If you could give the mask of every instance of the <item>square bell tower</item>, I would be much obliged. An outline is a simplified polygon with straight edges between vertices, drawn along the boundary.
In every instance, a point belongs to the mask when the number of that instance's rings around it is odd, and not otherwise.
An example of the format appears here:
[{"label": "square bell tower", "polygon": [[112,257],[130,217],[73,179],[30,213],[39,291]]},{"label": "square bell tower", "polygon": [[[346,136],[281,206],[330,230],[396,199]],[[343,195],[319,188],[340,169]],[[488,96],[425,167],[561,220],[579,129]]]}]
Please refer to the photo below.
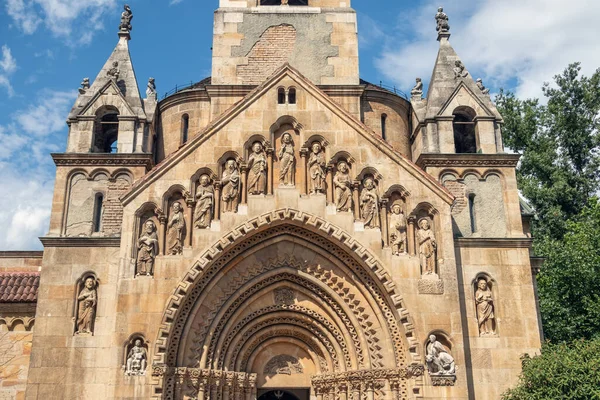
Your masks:
[{"label": "square bell tower", "polygon": [[356,13],[350,6],[350,1],[332,0],[220,0],[220,7],[215,13],[213,45],[212,85],[259,85],[282,65],[288,63],[317,85],[359,85],[359,77],[357,21]]}]

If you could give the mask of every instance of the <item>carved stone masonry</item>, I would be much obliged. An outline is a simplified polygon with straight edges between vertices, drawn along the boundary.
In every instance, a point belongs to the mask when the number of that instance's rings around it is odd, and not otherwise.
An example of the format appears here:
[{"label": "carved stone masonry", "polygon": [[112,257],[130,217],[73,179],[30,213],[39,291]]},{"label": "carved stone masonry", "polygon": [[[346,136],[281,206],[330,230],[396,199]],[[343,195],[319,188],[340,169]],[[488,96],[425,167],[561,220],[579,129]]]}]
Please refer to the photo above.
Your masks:
[{"label": "carved stone masonry", "polygon": [[83,79],[80,85],[81,85],[81,88],[79,88],[79,94],[83,95],[84,94],[90,89],[90,79],[87,77]]},{"label": "carved stone masonry", "polygon": [[365,227],[373,229],[380,227],[379,206],[379,198],[374,179],[371,177],[366,177],[363,182],[363,189],[360,196],[360,204],[361,217]]},{"label": "carved stone masonry", "polygon": [[182,209],[181,203],[175,202],[172,207],[172,214],[169,220],[167,228],[167,250],[169,255],[178,255],[182,253],[183,249],[183,241],[186,228],[186,223]]},{"label": "carved stone masonry", "polygon": [[296,295],[294,291],[289,288],[285,287],[283,288],[279,288],[274,291],[274,299],[276,305],[284,305],[288,306],[294,304],[296,299]]},{"label": "carved stone masonry", "polygon": [[129,376],[140,376],[145,375],[148,359],[147,353],[147,349],[145,348],[141,339],[137,338],[134,343],[129,350],[126,362],[126,369],[125,374]]},{"label": "carved stone masonry", "polygon": [[353,201],[352,198],[352,181],[350,178],[348,164],[344,161],[340,161],[337,166],[337,170],[333,181],[335,189],[335,202],[337,211],[346,212],[351,210]]},{"label": "carved stone masonry", "polygon": [[422,272],[422,275],[431,275],[436,273],[437,255],[437,243],[428,218],[422,218],[418,221],[417,242],[419,249],[419,254]]},{"label": "carved stone masonry", "polygon": [[155,80],[155,78],[150,77],[152,78],[149,78],[147,86],[146,93],[147,98],[151,98],[156,99],[157,93],[156,89],[157,91]]},{"label": "carved stone masonry", "polygon": [[266,194],[267,174],[268,169],[267,158],[263,145],[259,142],[255,142],[252,146],[252,151],[248,159],[248,180],[247,185],[249,194],[258,195]]},{"label": "carved stone masonry", "polygon": [[222,190],[223,212],[237,212],[237,208],[239,203],[240,179],[239,168],[237,162],[233,159],[229,159],[226,163],[222,176]]},{"label": "carved stone masonry", "polygon": [[485,87],[481,78],[479,78],[476,80],[476,84],[477,86],[484,95],[488,95],[490,93],[490,89],[489,89]]},{"label": "carved stone masonry", "polygon": [[144,223],[143,230],[138,241],[138,250],[136,266],[137,266],[137,275],[153,275],[155,259],[159,249],[158,246],[159,241],[156,231],[156,226],[153,221],[149,220]]},{"label": "carved stone masonry", "polygon": [[325,155],[321,143],[317,142],[313,142],[311,148],[311,153],[308,160],[308,165],[310,181],[310,194],[325,193],[326,166]]},{"label": "carved stone masonry", "polygon": [[432,380],[434,386],[453,386],[456,379],[456,367],[454,358],[449,353],[445,346],[438,341],[436,335],[430,335],[428,344],[427,345],[426,362],[429,374]]},{"label": "carved stone masonry", "polygon": [[402,204],[396,203],[392,205],[389,220],[389,230],[390,228],[389,237],[390,245],[392,249],[392,255],[398,256],[407,253],[408,244],[407,243],[407,220],[401,205]]},{"label": "carved stone masonry", "polygon": [[97,291],[97,282],[95,278],[90,276],[85,279],[83,288],[79,293],[77,299],[76,334],[93,334],[94,324],[96,314],[97,300],[98,302]]},{"label": "carved stone masonry", "polygon": [[463,78],[467,77],[469,73],[464,65],[461,60],[456,60],[455,62],[455,66],[453,69],[455,75],[455,79]]},{"label": "carved stone masonry", "polygon": [[123,32],[129,33],[132,29],[131,21],[133,18],[133,14],[131,9],[129,5],[125,4],[127,5],[124,5],[124,10],[121,16],[121,20],[119,29],[122,33]]},{"label": "carved stone masonry", "polygon": [[196,195],[196,204],[194,214],[194,228],[203,229],[209,228],[213,217],[214,203],[214,189],[209,176],[205,174],[200,177],[199,184]]},{"label": "carved stone masonry", "polygon": [[118,81],[120,73],[119,65],[118,61],[114,61],[111,68],[107,71],[107,75],[112,81],[116,83]]},{"label": "carved stone masonry", "polygon": [[444,8],[440,7],[435,17],[437,25],[436,30],[440,33],[446,33],[450,31],[449,19],[448,15],[444,12]]},{"label": "carved stone masonry", "polygon": [[496,334],[495,308],[491,290],[490,290],[488,281],[481,277],[477,282],[477,289],[475,294],[475,298],[477,313],[478,324],[480,336],[491,336]]},{"label": "carved stone masonry", "polygon": [[281,148],[278,155],[280,163],[280,185],[285,186],[294,186],[295,182],[295,167],[296,161],[294,151],[294,146],[292,136],[289,132],[283,134],[281,141]]},{"label": "carved stone masonry", "polygon": [[304,373],[304,369],[298,359],[292,356],[288,355],[279,355],[272,358],[266,365],[264,369],[264,375],[268,376],[279,375],[287,375],[302,374]]},{"label": "carved stone masonry", "polygon": [[411,91],[412,98],[413,97],[418,97],[420,98],[423,94],[423,83],[421,78],[416,78],[416,83],[414,87]]}]

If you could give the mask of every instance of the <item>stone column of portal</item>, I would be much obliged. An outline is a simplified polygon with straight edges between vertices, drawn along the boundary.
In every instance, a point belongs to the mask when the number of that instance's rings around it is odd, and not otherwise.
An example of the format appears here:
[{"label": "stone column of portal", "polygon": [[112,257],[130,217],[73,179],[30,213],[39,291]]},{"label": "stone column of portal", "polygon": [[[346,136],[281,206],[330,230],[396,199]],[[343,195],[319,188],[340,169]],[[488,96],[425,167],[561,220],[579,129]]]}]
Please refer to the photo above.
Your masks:
[{"label": "stone column of portal", "polygon": [[245,163],[240,166],[241,176],[241,204],[247,204],[247,175],[248,169],[246,164]]},{"label": "stone column of portal", "polygon": [[192,247],[192,237],[194,222],[194,212],[195,202],[191,199],[186,199],[187,213],[187,221],[186,230],[185,247]]},{"label": "stone column of portal", "polygon": [[222,398],[224,400],[230,400],[230,388],[228,384],[228,382],[225,382],[223,389]]},{"label": "stone column of portal", "polygon": [[159,242],[160,246],[159,251],[161,255],[165,255],[166,251],[165,252],[166,242],[166,230],[167,220],[166,215],[162,214],[158,217],[159,219],[159,225],[160,223],[159,232]]},{"label": "stone column of portal", "polygon": [[309,192],[309,184],[308,161],[308,149],[304,148],[300,148],[300,156],[302,160],[301,165],[303,166],[304,174],[304,183],[301,187],[300,194],[303,195],[307,195]]},{"label": "stone column of portal", "polygon": [[221,182],[217,180],[214,184],[215,195],[214,200],[214,220],[216,221],[220,220],[221,206],[222,199],[221,198]]},{"label": "stone column of portal", "polygon": [[373,382],[368,382],[367,385],[367,399],[370,400],[374,400],[374,391]]},{"label": "stone column of portal", "polygon": [[360,221],[360,211],[359,198],[359,194],[360,182],[358,181],[354,181],[353,186],[353,199],[354,217],[356,221]]},{"label": "stone column of portal", "polygon": [[333,167],[332,165],[328,165],[326,169],[326,173],[327,195],[327,204],[335,204],[334,195],[333,172]]},{"label": "stone column of portal", "polygon": [[268,179],[267,190],[267,194],[272,196],[273,192],[273,171],[274,167],[273,156],[274,149],[270,148],[266,150],[267,154],[267,162],[268,166],[267,175]]},{"label": "stone column of portal", "polygon": [[412,215],[408,217],[408,249],[409,255],[414,256],[416,253],[415,237],[415,233],[416,217]]},{"label": "stone column of portal", "polygon": [[347,400],[348,385],[345,383],[341,383],[343,384],[340,384],[338,389],[339,391],[339,400]]},{"label": "stone column of portal", "polygon": [[380,215],[382,220],[381,221],[381,225],[382,237],[384,245],[385,248],[389,247],[389,232],[388,219],[387,210],[388,200],[389,199],[385,198],[381,200],[381,202]]},{"label": "stone column of portal", "polygon": [[205,400],[205,383],[201,382],[199,385],[198,394],[197,399],[200,400]]},{"label": "stone column of portal", "polygon": [[350,385],[352,385],[353,400],[360,400],[361,398],[361,388],[360,383],[356,382],[354,382]]}]

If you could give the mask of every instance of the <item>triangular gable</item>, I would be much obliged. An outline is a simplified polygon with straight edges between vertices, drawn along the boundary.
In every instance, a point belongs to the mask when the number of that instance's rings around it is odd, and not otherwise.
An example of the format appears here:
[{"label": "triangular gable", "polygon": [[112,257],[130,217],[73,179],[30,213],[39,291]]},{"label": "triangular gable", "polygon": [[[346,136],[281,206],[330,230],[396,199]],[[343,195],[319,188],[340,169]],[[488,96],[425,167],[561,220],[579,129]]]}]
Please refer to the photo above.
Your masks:
[{"label": "triangular gable", "polygon": [[352,128],[366,140],[397,163],[446,202],[452,204],[454,197],[442,185],[412,162],[396,151],[373,131],[350,114],[298,71],[286,63],[280,68],[267,80],[222,114],[205,128],[196,136],[177,151],[170,155],[152,170],[143,178],[134,184],[130,191],[121,198],[125,206],[149,185],[157,180],[174,166],[190,155],[209,138],[220,130],[277,84],[282,79],[286,77],[291,79],[301,88],[321,102],[324,106]]},{"label": "triangular gable", "polygon": [[[477,115],[481,115],[480,109],[486,116],[494,117],[495,115],[491,109],[485,104],[481,100],[464,82],[460,82],[459,84],[451,95],[443,105],[437,115],[444,116],[448,111],[451,116],[453,111],[457,107],[448,108],[454,103],[460,103],[455,106],[469,106],[474,109],[477,113]],[[461,93],[461,91],[466,92],[467,96],[468,96],[476,103],[477,107],[473,107],[473,104],[467,104],[461,101],[459,102],[453,102]],[[476,109],[479,108],[480,110]]]},{"label": "triangular gable", "polygon": [[119,97],[126,109],[127,113],[121,112],[121,115],[125,115],[136,116],[136,114],[123,95],[120,89],[114,81],[110,80],[105,83],[103,87],[95,93],[93,97],[77,112],[77,116],[85,115],[94,105],[100,98],[103,95],[111,88],[112,88],[114,92],[113,94]]}]

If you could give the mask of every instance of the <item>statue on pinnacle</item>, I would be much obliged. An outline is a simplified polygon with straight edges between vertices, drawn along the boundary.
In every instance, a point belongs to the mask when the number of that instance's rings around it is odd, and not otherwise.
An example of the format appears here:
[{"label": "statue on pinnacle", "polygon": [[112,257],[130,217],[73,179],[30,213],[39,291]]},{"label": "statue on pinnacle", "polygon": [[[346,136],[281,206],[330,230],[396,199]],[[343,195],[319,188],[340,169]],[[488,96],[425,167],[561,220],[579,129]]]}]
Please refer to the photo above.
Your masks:
[{"label": "statue on pinnacle", "polygon": [[439,7],[441,8],[438,8],[438,12],[435,17],[437,23],[437,27],[436,30],[440,33],[448,33],[450,30],[449,20],[448,16],[444,11],[443,7]]},{"label": "statue on pinnacle", "polygon": [[131,21],[133,18],[133,14],[129,5],[126,4],[124,7],[124,11],[122,13],[121,18],[120,29],[119,27],[120,32],[125,33],[129,33],[132,29]]}]

